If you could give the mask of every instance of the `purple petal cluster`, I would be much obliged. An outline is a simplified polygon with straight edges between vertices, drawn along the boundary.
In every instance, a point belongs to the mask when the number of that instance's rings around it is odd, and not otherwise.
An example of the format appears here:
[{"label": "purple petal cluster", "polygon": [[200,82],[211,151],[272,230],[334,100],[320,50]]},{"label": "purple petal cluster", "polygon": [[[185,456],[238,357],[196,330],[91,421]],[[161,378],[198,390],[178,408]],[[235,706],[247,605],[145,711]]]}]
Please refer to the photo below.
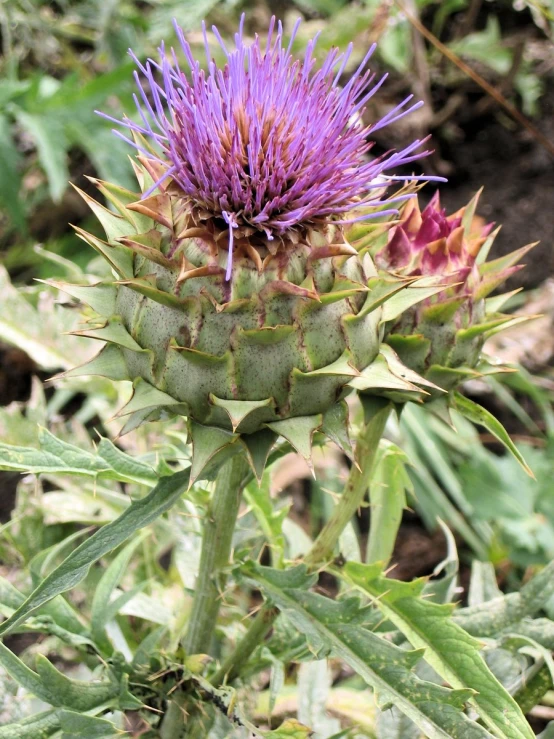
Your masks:
[{"label": "purple petal cluster", "polygon": [[398,271],[406,275],[440,275],[458,284],[458,292],[466,291],[471,292],[472,286],[466,283],[472,274],[474,282],[479,280],[479,275],[476,269],[476,258],[495,224],[479,225],[467,232],[463,225],[464,208],[450,215],[441,206],[438,190],[424,209],[420,211],[417,196],[405,205],[400,222],[390,231],[387,244],[375,256],[376,265],[388,271]]},{"label": "purple petal cluster", "polygon": [[[174,23],[182,54],[181,60],[173,48],[168,54],[162,44],[158,61],[150,59],[144,65],[133,55],[140,73],[134,72],[140,93],[135,99],[141,123],[125,119],[116,122],[155,141],[160,152],[159,160],[164,166],[164,178],[171,177],[180,187],[192,205],[218,219],[229,229],[231,253],[233,229],[254,229],[273,239],[289,230],[333,220],[338,221],[355,206],[370,206],[381,199],[388,172],[424,156],[419,139],[399,152],[391,152],[371,160],[366,156],[374,143],[369,139],[375,132],[421,106],[408,97],[378,121],[365,125],[361,117],[366,104],[383,84],[386,74],[377,81],[366,65],[376,47],[372,46],[344,88],[339,83],[352,52],[352,43],[343,54],[333,48],[317,68],[314,54],[317,38],[309,42],[302,59],[296,60],[290,51],[299,23],[295,27],[288,45],[284,45],[282,25],[273,19],[266,39],[245,43],[242,18],[234,49],[228,49],[214,26],[214,33],[227,59],[219,68],[210,56],[205,29],[207,71],[201,68],[179,26]],[[119,133],[136,148],[142,148]],[[393,212],[380,210],[379,216]]]}]

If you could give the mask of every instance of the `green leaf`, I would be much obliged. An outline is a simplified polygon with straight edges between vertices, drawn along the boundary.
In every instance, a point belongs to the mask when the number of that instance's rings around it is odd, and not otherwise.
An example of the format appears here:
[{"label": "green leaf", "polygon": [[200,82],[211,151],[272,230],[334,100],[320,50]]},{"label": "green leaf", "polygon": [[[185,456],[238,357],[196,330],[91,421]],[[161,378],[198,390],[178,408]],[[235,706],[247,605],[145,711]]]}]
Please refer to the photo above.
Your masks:
[{"label": "green leaf", "polygon": [[57,733],[60,728],[60,723],[57,710],[50,710],[32,716],[16,723],[5,725],[0,727],[0,739],[45,739]]},{"label": "green leaf", "polygon": [[480,643],[468,634],[452,620],[452,609],[450,605],[437,604],[421,598],[425,581],[417,580],[409,584],[383,577],[379,566],[348,563],[341,571],[347,582],[373,598],[376,605],[382,612],[406,637],[413,647],[426,649],[425,660],[455,689],[469,689],[478,692],[469,699],[477,709],[484,722],[499,736],[508,739],[531,739],[534,735],[515,701],[492,674],[480,654]]},{"label": "green leaf", "polygon": [[298,672],[297,686],[298,704],[298,719],[304,724],[311,727],[316,736],[332,737],[341,731],[341,725],[337,718],[330,716],[326,709],[333,677],[327,659],[305,662],[300,665]]},{"label": "green leaf", "polygon": [[498,597],[502,597],[502,593],[497,584],[495,569],[492,562],[485,562],[477,560],[473,560],[471,564],[471,576],[468,594],[468,606],[478,606]]},{"label": "green leaf", "polygon": [[102,437],[96,455],[59,439],[45,429],[40,429],[39,436],[40,448],[14,446],[0,443],[0,469],[35,473],[78,475],[98,479],[109,479],[124,482],[135,482],[147,485],[153,485],[158,478],[157,473],[148,465],[119,450],[110,440]]},{"label": "green leaf", "polygon": [[399,648],[364,627],[369,617],[368,609],[361,608],[357,599],[350,598],[338,602],[305,590],[311,581],[306,579],[305,568],[301,566],[285,572],[248,563],[243,569],[244,574],[257,585],[267,597],[279,607],[298,630],[306,635],[317,659],[329,652],[343,660],[363,678],[378,694],[382,703],[392,703],[416,723],[428,739],[443,739],[457,737],[468,739],[483,739],[492,736],[463,713],[465,702],[473,695],[471,690],[450,690],[419,679],[412,671],[423,655],[421,650],[409,652]]},{"label": "green leaf", "polygon": [[393,321],[414,305],[444,290],[445,286],[440,284],[441,276],[437,277],[434,276],[421,278],[410,284],[403,290],[393,295],[383,306],[382,322]]},{"label": "green leaf", "polygon": [[120,692],[120,685],[113,681],[102,681],[88,682],[72,680],[61,673],[42,655],[37,656],[37,673],[30,669],[10,650],[0,642],[0,664],[22,687],[36,697],[53,706],[66,707],[81,711],[87,711],[107,703],[112,699],[118,696]]},{"label": "green leaf", "polygon": [[65,710],[58,712],[61,728],[63,732],[61,739],[92,739],[95,737],[107,737],[122,736],[121,732],[112,722],[102,718],[80,714],[72,711]]},{"label": "green leaf", "polygon": [[32,138],[36,146],[39,160],[42,167],[47,175],[50,195],[54,202],[60,202],[68,184],[69,174],[67,163],[67,142],[63,128],[54,116],[34,115],[22,110],[17,110],[16,117],[19,124]]},{"label": "green leaf", "polygon": [[192,441],[193,454],[191,472],[191,484],[207,471],[218,455],[226,450],[229,451],[232,444],[238,439],[238,435],[230,432],[218,427],[204,425],[191,420],[190,423],[190,430]]},{"label": "green leaf", "polygon": [[0,664],[12,678],[28,692],[45,702],[53,705],[52,701],[55,699],[48,686],[44,685],[39,675],[32,670],[26,665],[9,649],[0,641]]},{"label": "green leaf", "polygon": [[455,621],[467,632],[479,637],[495,637],[501,631],[529,616],[532,616],[540,610],[554,594],[554,559],[522,587],[520,591],[494,598],[480,605],[464,608],[457,611],[455,615]]},{"label": "green leaf", "polygon": [[[62,596],[58,596],[48,603],[41,609],[34,622],[35,630],[43,630],[49,633],[58,633],[62,639],[62,631],[65,636],[72,635],[78,638],[74,640],[82,643],[88,640],[86,636],[87,630],[78,614],[73,608]],[[0,612],[4,615],[8,616],[25,602],[25,596],[4,578],[0,577]]]},{"label": "green leaf", "polygon": [[291,445],[307,462],[310,467],[312,466],[311,458],[312,456],[312,438],[314,433],[322,424],[322,415],[315,415],[313,416],[300,416],[280,421],[273,422],[266,424],[271,430],[285,438]]},{"label": "green leaf", "polygon": [[114,559],[107,568],[99,581],[94,593],[91,610],[91,630],[92,636],[96,643],[108,654],[112,653],[112,648],[106,634],[106,626],[111,615],[110,602],[112,593],[125,573],[135,549],[145,538],[144,532],[132,540]]},{"label": "green leaf", "polygon": [[491,434],[497,438],[514,457],[530,477],[534,478],[533,472],[527,464],[521,453],[512,441],[503,425],[486,409],[457,392],[453,393],[453,406],[457,410],[470,421],[485,427]]},{"label": "green leaf", "polygon": [[[7,270],[0,264],[0,293],[2,297],[2,309],[0,313],[0,339],[25,351],[38,366],[46,370],[65,369],[74,365],[75,361],[85,361],[89,355],[89,349],[84,347],[81,339],[63,334],[74,328],[76,319],[72,312],[55,305],[53,294],[43,290],[39,296],[38,307],[34,307],[24,296],[25,292],[17,289],[12,285]],[[26,292],[32,292],[29,287]]]},{"label": "green leaf", "polygon": [[405,467],[408,461],[406,454],[398,447],[390,442],[383,440],[380,444],[372,473],[370,485],[370,505],[371,509],[370,528],[367,549],[367,563],[388,562],[392,554],[403,511],[406,506],[406,491],[413,491],[413,485]]},{"label": "green leaf", "polygon": [[92,564],[125,541],[136,532],[154,521],[174,504],[188,486],[190,474],[188,469],[161,479],[147,496],[134,502],[119,518],[103,527],[78,547],[49,575],[40,584],[10,618],[0,625],[0,634],[7,634],[39,608],[56,596],[76,586],[85,578]]},{"label": "green leaf", "polygon": [[259,486],[257,481],[253,481],[244,489],[244,498],[252,510],[269,546],[273,567],[282,567],[285,547],[285,539],[282,528],[290,506],[277,507],[271,497],[270,490],[271,472],[266,470]]},{"label": "green leaf", "polygon": [[266,737],[268,739],[309,739],[313,734],[312,730],[295,719],[286,719],[276,730],[265,732],[260,732],[260,736]]},{"label": "green leaf", "polygon": [[449,44],[450,49],[464,58],[475,60],[484,64],[502,76],[508,74],[512,61],[512,51],[505,46],[503,42],[498,19],[494,14],[490,14],[487,19],[486,29],[468,34]]},{"label": "green leaf", "polygon": [[88,711],[114,701],[120,695],[121,687],[113,678],[109,680],[88,682],[70,679],[54,667],[44,656],[39,654],[36,661],[37,671],[42,684],[48,691],[51,697],[48,702],[55,706],[63,707],[82,712]]},{"label": "green leaf", "polygon": [[0,203],[4,205],[13,223],[20,232],[24,232],[26,228],[25,209],[19,195],[21,180],[20,169],[22,158],[13,140],[9,120],[4,116],[0,114]]}]

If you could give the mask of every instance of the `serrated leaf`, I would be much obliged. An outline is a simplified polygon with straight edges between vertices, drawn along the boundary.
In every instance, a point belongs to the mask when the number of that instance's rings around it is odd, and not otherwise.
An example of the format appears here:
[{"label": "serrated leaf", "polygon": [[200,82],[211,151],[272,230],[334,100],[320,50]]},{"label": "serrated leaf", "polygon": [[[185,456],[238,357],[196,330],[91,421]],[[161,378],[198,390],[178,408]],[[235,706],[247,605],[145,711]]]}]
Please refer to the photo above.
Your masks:
[{"label": "serrated leaf", "polygon": [[87,711],[104,704],[119,695],[120,686],[112,681],[94,682],[74,681],[60,673],[43,655],[37,655],[37,673],[30,669],[10,650],[0,642],[0,665],[26,690],[38,698],[53,706],[73,708],[82,711]]},{"label": "serrated leaf", "polygon": [[[55,625],[68,633],[83,637],[87,634],[87,629],[82,622],[78,614],[74,609],[64,598],[60,596],[54,599],[45,605],[37,616],[37,621],[43,617],[50,619]],[[25,600],[25,595],[18,590],[4,578],[0,577],[0,609],[5,615],[9,615],[23,604]]]},{"label": "serrated leaf", "polygon": [[425,660],[451,685],[457,689],[467,688],[478,692],[470,700],[475,706],[484,722],[499,736],[508,739],[532,739],[533,733],[515,701],[492,674],[480,654],[480,643],[468,634],[452,620],[452,607],[422,599],[423,581],[418,581],[408,584],[383,577],[378,566],[347,563],[342,572],[347,582],[373,598],[375,603],[385,617],[395,624],[414,647],[426,649]]},{"label": "serrated leaf", "polygon": [[[492,735],[471,720],[463,712],[464,705],[473,691],[453,691],[419,679],[411,671],[422,655],[422,651],[406,652],[368,630],[364,625],[368,618],[367,609],[361,609],[358,601],[352,598],[338,602],[304,590],[308,583],[303,566],[284,572],[249,563],[243,569],[246,576],[258,585],[265,595],[281,609],[299,631],[305,634],[319,658],[327,651],[342,659],[360,675],[369,685],[413,720],[428,739],[443,739],[457,737],[468,739],[483,739]],[[298,583],[304,583],[302,589],[298,589]]]},{"label": "serrated leaf", "polygon": [[41,429],[39,433],[40,448],[14,446],[0,443],[0,469],[34,473],[75,475],[101,479],[108,479],[152,485],[157,481],[158,475],[150,466],[121,451],[108,439],[102,437],[96,455],[59,439],[45,429]]},{"label": "serrated leaf", "polygon": [[471,422],[485,427],[491,434],[497,438],[519,463],[526,473],[534,479],[534,475],[521,453],[514,444],[504,426],[486,409],[457,392],[453,392],[453,407]]},{"label": "serrated leaf", "polygon": [[119,518],[101,528],[72,552],[53,572],[40,583],[13,615],[0,625],[0,634],[8,633],[46,603],[56,596],[74,587],[85,578],[92,564],[125,541],[136,532],[154,521],[174,504],[188,486],[190,472],[186,470],[161,479],[147,496],[134,502]]},{"label": "serrated leaf", "polygon": [[36,661],[37,672],[43,685],[47,688],[51,696],[49,701],[52,705],[82,712],[88,711],[112,701],[118,697],[121,689],[119,683],[113,679],[109,680],[88,682],[69,678],[54,667],[45,656],[38,654]]}]

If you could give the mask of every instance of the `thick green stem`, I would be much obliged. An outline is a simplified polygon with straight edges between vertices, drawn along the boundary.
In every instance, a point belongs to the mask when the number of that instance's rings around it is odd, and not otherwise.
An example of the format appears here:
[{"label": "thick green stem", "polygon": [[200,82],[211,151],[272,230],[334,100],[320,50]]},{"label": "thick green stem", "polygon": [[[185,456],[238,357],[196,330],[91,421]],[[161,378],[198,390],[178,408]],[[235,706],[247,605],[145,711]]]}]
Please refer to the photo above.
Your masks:
[{"label": "thick green stem", "polygon": [[236,678],[257,646],[263,641],[271,628],[279,612],[275,607],[264,605],[258,612],[252,621],[245,635],[233,651],[222,664],[220,668],[211,680],[212,684],[217,686],[225,682],[230,683]]},{"label": "thick green stem", "polygon": [[304,560],[309,569],[316,569],[330,560],[342,532],[360,507],[368,489],[374,462],[379,443],[392,408],[392,404],[388,403],[376,411],[362,431],[357,441],[356,448],[356,459],[357,465],[353,465],[343,493],[330,518],[323,528]]},{"label": "thick green stem", "polygon": [[205,520],[199,571],[196,583],[192,609],[184,644],[187,654],[209,653],[219,611],[226,578],[224,572],[229,563],[233,535],[240,504],[244,482],[248,474],[248,463],[243,454],[235,454],[221,469],[218,474],[214,493]]},{"label": "thick green stem", "polygon": [[[345,489],[329,520],[320,533],[304,560],[310,570],[315,570],[330,560],[341,534],[362,503],[368,488],[378,446],[392,408],[392,404],[386,403],[375,412],[359,436],[356,447],[356,458],[357,464],[352,467]],[[236,677],[255,649],[267,637],[279,613],[276,608],[266,605],[257,614],[246,633],[212,679],[213,685],[218,685],[225,681],[230,683]]]}]

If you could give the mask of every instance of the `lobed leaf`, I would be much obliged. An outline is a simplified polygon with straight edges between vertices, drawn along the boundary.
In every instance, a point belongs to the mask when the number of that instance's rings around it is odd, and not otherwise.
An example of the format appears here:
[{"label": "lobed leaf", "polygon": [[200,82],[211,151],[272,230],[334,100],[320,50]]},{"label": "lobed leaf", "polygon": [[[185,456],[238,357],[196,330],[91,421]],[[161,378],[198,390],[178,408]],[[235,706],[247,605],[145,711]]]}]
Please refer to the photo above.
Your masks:
[{"label": "lobed leaf", "polygon": [[517,704],[488,668],[480,653],[481,644],[452,620],[452,607],[421,598],[424,585],[423,580],[406,583],[383,577],[380,566],[348,563],[341,571],[347,582],[373,598],[376,605],[381,611],[404,635],[414,647],[425,649],[425,659],[438,674],[456,689],[468,689],[477,691],[469,700],[477,709],[482,719],[497,736],[509,739],[531,739],[534,735]]},{"label": "lobed leaf", "polygon": [[157,481],[158,475],[153,468],[120,450],[108,438],[101,438],[96,453],[92,453],[58,438],[42,427],[39,432],[40,448],[16,446],[0,443],[0,469],[22,472],[75,475],[103,479],[107,479],[151,485]]},{"label": "lobed leaf", "polygon": [[25,620],[38,609],[56,596],[76,586],[85,578],[92,564],[124,542],[136,532],[154,521],[174,504],[188,487],[190,472],[186,470],[161,479],[147,496],[134,502],[114,521],[102,527],[92,536],[75,549],[62,563],[41,582],[18,609],[4,622],[0,625],[0,635],[8,633]]},{"label": "lobed leaf", "polygon": [[473,695],[471,690],[450,690],[420,679],[413,674],[413,668],[422,656],[422,651],[406,652],[368,630],[364,625],[368,617],[368,609],[362,609],[356,599],[334,601],[304,589],[311,583],[303,566],[284,572],[249,563],[243,568],[244,574],[256,584],[266,596],[282,610],[298,630],[306,635],[317,658],[330,652],[347,663],[376,691],[382,703],[395,705],[416,724],[428,739],[483,739],[492,735],[463,713],[465,702]]}]

